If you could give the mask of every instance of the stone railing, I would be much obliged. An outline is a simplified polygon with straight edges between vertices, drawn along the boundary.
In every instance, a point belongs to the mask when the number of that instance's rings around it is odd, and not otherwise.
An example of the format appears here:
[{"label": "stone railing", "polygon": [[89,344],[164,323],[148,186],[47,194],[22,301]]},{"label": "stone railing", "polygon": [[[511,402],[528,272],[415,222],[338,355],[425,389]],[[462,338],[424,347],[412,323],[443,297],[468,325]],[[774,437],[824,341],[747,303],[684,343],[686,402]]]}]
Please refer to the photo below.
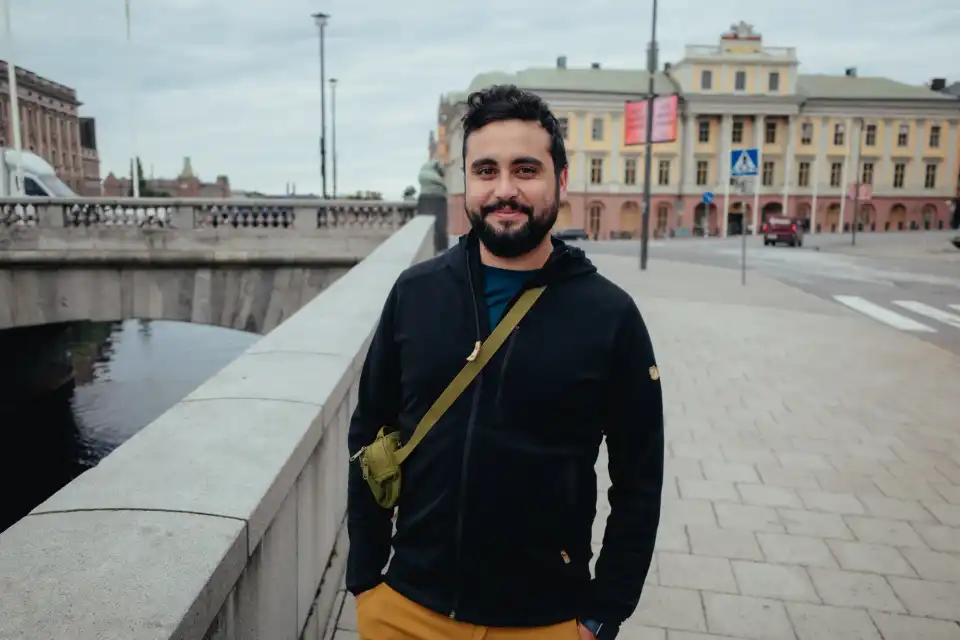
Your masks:
[{"label": "stone railing", "polygon": [[232,228],[280,229],[290,231],[314,230],[355,232],[367,229],[379,231],[397,229],[415,215],[416,203],[375,201],[304,199],[283,198],[269,199],[72,198],[0,198],[0,230],[6,227],[77,228],[135,227],[187,229]]},{"label": "stone railing", "polygon": [[359,370],[388,291],[402,269],[433,254],[433,217],[418,216],[312,301],[142,431],[0,535],[0,639],[142,640],[323,639],[345,568],[346,544],[345,526],[348,422],[354,407]]}]

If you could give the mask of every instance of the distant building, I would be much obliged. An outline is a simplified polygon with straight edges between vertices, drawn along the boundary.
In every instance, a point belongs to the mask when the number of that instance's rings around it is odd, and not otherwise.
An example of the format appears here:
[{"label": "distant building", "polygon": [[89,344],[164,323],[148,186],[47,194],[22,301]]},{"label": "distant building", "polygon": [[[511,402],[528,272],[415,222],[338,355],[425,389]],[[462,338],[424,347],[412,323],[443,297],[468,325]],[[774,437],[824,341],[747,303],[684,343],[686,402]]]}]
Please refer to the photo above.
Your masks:
[{"label": "distant building", "polygon": [[[682,59],[655,72],[655,93],[680,97],[676,141],[653,145],[650,227],[655,235],[735,234],[749,228],[756,234],[770,215],[785,214],[798,218],[803,227],[826,233],[850,230],[856,213],[858,229],[875,232],[943,228],[949,219],[949,200],[956,196],[960,152],[960,101],[949,95],[954,86],[942,92],[878,77],[859,77],[854,67],[835,75],[800,74],[796,48],[767,46],[752,26],[741,22],[719,36],[715,44],[687,44]],[[557,227],[581,227],[602,238],[636,236],[640,229],[645,168],[644,147],[624,144],[624,102],[646,96],[648,72],[635,69],[604,69],[596,62],[588,68],[570,68],[561,56],[554,68],[525,69],[516,73],[490,72],[475,77],[467,89],[473,91],[499,83],[511,83],[540,94],[557,114],[570,162],[567,192],[559,208]],[[448,183],[450,232],[456,235],[469,229],[463,205],[462,130],[456,123],[466,108],[463,92],[441,98],[437,133],[430,141],[431,156],[443,162]],[[731,152],[758,149],[758,174],[747,194],[731,186]],[[850,199],[857,182],[868,199]]]},{"label": "distant building", "polygon": [[[146,177],[146,185],[150,191],[174,198],[227,198],[231,197],[229,178],[224,175],[217,176],[215,182],[209,183],[202,182],[194,172],[190,157],[185,157],[183,167],[179,175],[174,178],[160,178]],[[117,177],[112,171],[104,181],[103,190],[103,195],[109,197],[128,197],[131,193],[131,185],[129,177]]]},{"label": "distant building", "polygon": [[[100,196],[100,163],[96,143],[96,129],[94,118],[78,116],[80,103],[75,90],[19,67],[16,71],[22,148],[38,155],[54,167],[59,178],[80,195]],[[7,63],[0,60],[0,147],[14,147],[13,124]]]}]

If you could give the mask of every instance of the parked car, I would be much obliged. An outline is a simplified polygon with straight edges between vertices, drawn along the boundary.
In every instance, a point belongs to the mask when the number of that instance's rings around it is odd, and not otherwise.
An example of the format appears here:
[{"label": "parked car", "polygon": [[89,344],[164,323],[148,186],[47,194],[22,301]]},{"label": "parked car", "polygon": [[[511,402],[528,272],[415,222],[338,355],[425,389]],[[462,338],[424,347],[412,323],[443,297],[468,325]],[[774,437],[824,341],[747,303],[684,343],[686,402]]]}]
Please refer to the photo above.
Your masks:
[{"label": "parked car", "polygon": [[801,247],[803,243],[803,233],[802,228],[795,219],[783,216],[771,216],[763,225],[762,230],[765,246],[781,243],[785,243],[791,246]]},{"label": "parked car", "polygon": [[952,239],[952,243],[956,248],[960,249],[960,236],[957,236]]},{"label": "parked car", "polygon": [[554,237],[561,240],[589,240],[589,235],[583,228],[569,228],[558,230],[553,233]]}]

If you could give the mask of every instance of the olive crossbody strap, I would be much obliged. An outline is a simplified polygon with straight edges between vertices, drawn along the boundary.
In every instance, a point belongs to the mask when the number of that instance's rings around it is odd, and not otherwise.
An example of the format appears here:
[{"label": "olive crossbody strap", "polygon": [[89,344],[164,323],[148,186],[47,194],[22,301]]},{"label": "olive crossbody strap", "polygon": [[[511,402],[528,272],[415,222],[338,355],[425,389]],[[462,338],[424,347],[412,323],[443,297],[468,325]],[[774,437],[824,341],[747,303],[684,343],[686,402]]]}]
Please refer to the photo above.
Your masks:
[{"label": "olive crossbody strap", "polygon": [[483,343],[477,342],[473,352],[468,356],[466,364],[440,395],[419,422],[409,442],[395,452],[395,461],[399,465],[406,459],[429,431],[465,390],[506,340],[547,287],[542,286],[525,290],[514,305]]}]

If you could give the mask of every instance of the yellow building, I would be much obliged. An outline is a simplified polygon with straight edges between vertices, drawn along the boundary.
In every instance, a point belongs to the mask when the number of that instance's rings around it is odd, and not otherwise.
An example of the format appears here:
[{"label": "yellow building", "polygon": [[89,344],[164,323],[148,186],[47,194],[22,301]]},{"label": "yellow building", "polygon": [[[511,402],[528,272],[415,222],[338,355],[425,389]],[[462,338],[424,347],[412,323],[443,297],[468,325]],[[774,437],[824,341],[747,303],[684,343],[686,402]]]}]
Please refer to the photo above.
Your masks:
[{"label": "yellow building", "polygon": [[[798,74],[799,59],[793,47],[768,47],[750,25],[741,22],[722,35],[716,45],[686,45],[683,58],[655,74],[655,93],[680,95],[678,134],[675,142],[656,144],[653,149],[650,225],[654,235],[734,234],[746,227],[756,233],[767,216],[787,212],[811,231],[836,232],[849,229],[854,216],[853,186],[859,181],[866,186],[867,199],[858,201],[861,231],[886,231],[947,227],[950,201],[957,194],[959,100],[943,93],[882,78],[858,77],[852,68],[840,76]],[[437,136],[448,181],[451,233],[467,230],[463,207],[462,132],[457,125],[467,93],[496,83],[511,83],[544,96],[562,123],[570,162],[568,197],[561,207],[557,228],[582,227],[598,238],[631,237],[639,233],[645,164],[644,146],[624,146],[623,103],[645,96],[649,77],[645,71],[605,69],[595,62],[590,68],[570,69],[561,57],[554,68],[529,69],[515,73],[492,72],[478,75],[464,93],[449,94],[441,102],[442,135]],[[758,175],[746,184],[731,184],[731,152],[749,148],[758,149]],[[704,204],[705,193],[713,194],[712,204]]]}]

